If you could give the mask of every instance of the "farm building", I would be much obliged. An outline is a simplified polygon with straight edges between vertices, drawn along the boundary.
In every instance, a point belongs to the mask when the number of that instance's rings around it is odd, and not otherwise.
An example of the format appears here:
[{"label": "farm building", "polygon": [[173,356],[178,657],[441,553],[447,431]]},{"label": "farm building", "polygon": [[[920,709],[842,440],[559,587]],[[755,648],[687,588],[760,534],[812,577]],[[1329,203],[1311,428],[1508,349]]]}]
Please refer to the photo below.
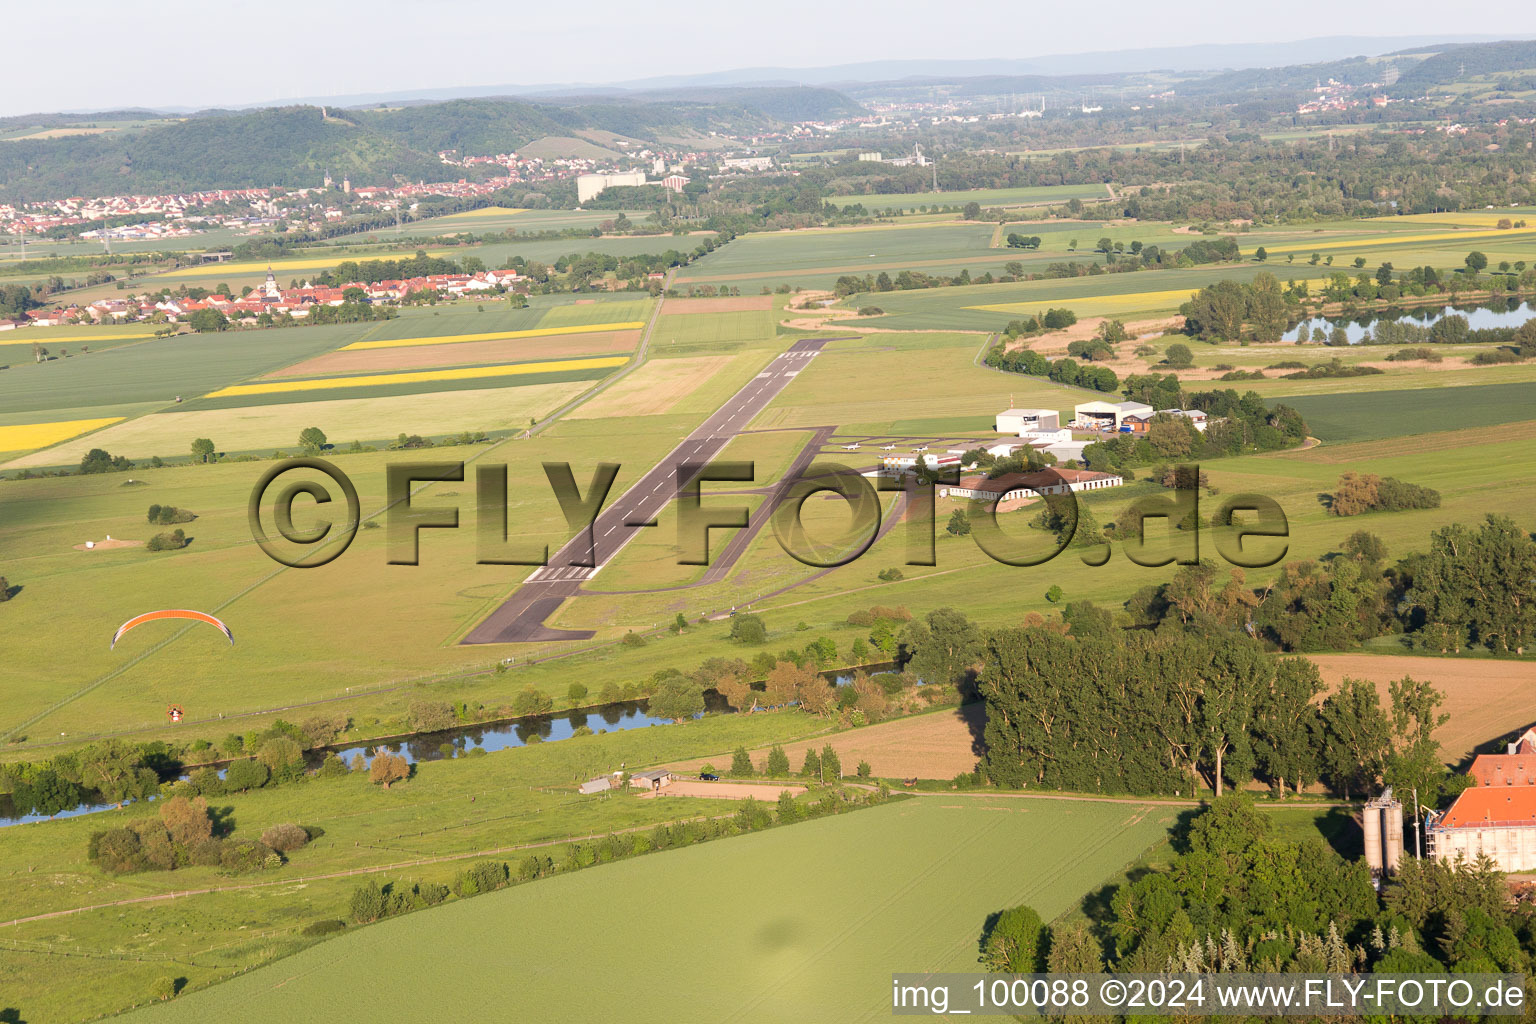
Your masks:
[{"label": "farm building", "polygon": [[1009,473],[994,479],[978,476],[964,477],[959,484],[940,488],[938,496],[961,500],[976,500],[996,504],[1002,509],[1031,501],[1042,495],[1061,494],[1119,486],[1124,480],[1118,475],[1052,467],[1029,473]]},{"label": "farm building", "polygon": [[1536,869],[1536,781],[1536,729],[1529,729],[1508,746],[1506,754],[1478,755],[1469,771],[1475,783],[1460,794],[1448,810],[1429,814],[1425,821],[1426,853],[1435,859],[1473,861],[1486,854],[1501,871],[1512,872]]},{"label": "farm building", "polygon": [[1129,401],[1116,403],[1096,400],[1074,406],[1074,423],[1081,427],[1097,429],[1110,428],[1118,430],[1122,425],[1126,417],[1135,416],[1150,418],[1155,411],[1152,407],[1143,403]]},{"label": "farm building", "polygon": [[1043,430],[1056,430],[1059,426],[1059,413],[1053,410],[1039,409],[1008,409],[996,415],[995,428],[997,432],[1023,436],[1026,431]]},{"label": "farm building", "polygon": [[1487,855],[1501,871],[1516,872],[1536,869],[1536,786],[1486,786],[1475,785],[1463,791],[1448,811],[1427,816],[1425,826],[1427,853],[1434,859],[1475,861],[1479,856]]},{"label": "farm building", "polygon": [[659,790],[671,784],[673,776],[671,772],[665,769],[654,769],[635,773],[630,776],[630,787],[652,790]]},{"label": "farm building", "polygon": [[1508,744],[1505,754],[1478,754],[1467,772],[1478,786],[1507,785],[1536,786],[1536,727],[1525,731],[1514,741]]},{"label": "farm building", "polygon": [[592,795],[609,791],[613,788],[611,780],[606,776],[590,779],[578,786],[578,792],[584,795]]}]

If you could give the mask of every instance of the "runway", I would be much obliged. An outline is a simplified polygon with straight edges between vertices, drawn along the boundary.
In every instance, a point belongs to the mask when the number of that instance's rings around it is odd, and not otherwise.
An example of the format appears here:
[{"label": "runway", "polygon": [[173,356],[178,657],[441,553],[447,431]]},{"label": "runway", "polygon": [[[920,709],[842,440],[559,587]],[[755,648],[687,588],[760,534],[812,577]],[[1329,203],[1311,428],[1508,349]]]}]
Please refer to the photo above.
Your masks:
[{"label": "runway", "polygon": [[[584,529],[551,556],[548,565],[535,569],[512,596],[465,636],[461,644],[486,644],[587,639],[593,631],[552,629],[543,621],[625,548],[676,496],[689,479],[678,479],[680,464],[702,464],[714,459],[794,379],[832,338],[799,340],[778,356],[664,458],[598,515],[590,533]],[[759,515],[772,511],[765,506]]]}]

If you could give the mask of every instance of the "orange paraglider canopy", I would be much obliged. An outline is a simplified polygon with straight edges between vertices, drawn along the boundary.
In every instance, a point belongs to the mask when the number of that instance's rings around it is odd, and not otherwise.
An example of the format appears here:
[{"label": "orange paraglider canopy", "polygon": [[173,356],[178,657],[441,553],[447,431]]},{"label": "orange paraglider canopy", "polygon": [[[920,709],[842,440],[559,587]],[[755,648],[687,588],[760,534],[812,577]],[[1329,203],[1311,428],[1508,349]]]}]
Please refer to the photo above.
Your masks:
[{"label": "orange paraglider canopy", "polygon": [[203,622],[218,628],[229,640],[233,644],[232,632],[221,620],[209,614],[193,610],[171,609],[147,612],[132,618],[118,628],[111,641],[111,647],[115,648],[115,644],[130,630],[146,622],[165,619],[182,619]]}]

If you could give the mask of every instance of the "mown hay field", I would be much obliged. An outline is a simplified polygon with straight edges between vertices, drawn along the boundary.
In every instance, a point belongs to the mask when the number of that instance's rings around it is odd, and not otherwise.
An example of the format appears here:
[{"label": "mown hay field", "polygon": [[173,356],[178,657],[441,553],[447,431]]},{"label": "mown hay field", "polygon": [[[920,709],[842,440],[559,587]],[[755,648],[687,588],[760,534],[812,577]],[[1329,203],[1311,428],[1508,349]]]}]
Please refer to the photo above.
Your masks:
[{"label": "mown hay field", "polygon": [[271,380],[255,383],[229,386],[209,393],[207,399],[243,398],[287,392],[316,391],[356,388],[386,388],[426,383],[445,382],[615,368],[627,361],[624,357],[609,356],[565,360],[539,361],[491,366],[476,366],[386,374],[295,380]]},{"label": "mown hay field", "polygon": [[447,343],[428,342],[417,345],[360,350],[352,346],[291,365],[265,375],[269,379],[390,370],[425,369],[524,360],[566,358],[633,351],[640,338],[640,331],[601,331],[558,334],[534,332],[525,337],[502,337],[498,339]]},{"label": "mown hay field", "polygon": [[646,325],[641,321],[621,321],[615,322],[554,326],[521,330],[371,340],[355,342],[342,347],[341,351],[356,351],[402,347],[414,347],[482,341],[526,339],[584,333],[598,333],[610,331],[630,331],[642,329]]},{"label": "mown hay field", "polygon": [[[1072,308],[1093,309],[1092,315],[1108,315],[1117,313],[1150,312],[1175,309],[1195,294],[1195,289],[1173,289],[1156,291],[1137,292],[1108,296],[1098,296],[1069,303]],[[1043,299],[1025,302],[980,305],[969,308],[1018,316],[1035,315],[1062,303],[1056,300]]]},{"label": "mown hay field", "polygon": [[[890,1014],[890,971],[975,971],[977,940],[988,913],[1025,902],[1048,920],[1074,909],[1085,895],[1166,837],[1178,809],[1149,805],[959,797],[925,797],[564,875],[351,932],[281,962],[129,1017],[147,1022],[272,1020],[345,999],[349,1016],[427,1019],[447,1005],[517,1005],[519,1017],[538,1020],[621,1019],[641,1024],[712,1020],[875,1020]],[[456,967],[453,971],[420,972],[423,948]],[[593,964],[602,964],[602,985],[593,984]],[[664,935],[666,952],[646,955]]]},{"label": "mown hay field", "polygon": [[731,362],[733,357],[729,355],[650,360],[623,379],[567,415],[573,419],[592,419],[656,415],[669,412],[686,396]]}]

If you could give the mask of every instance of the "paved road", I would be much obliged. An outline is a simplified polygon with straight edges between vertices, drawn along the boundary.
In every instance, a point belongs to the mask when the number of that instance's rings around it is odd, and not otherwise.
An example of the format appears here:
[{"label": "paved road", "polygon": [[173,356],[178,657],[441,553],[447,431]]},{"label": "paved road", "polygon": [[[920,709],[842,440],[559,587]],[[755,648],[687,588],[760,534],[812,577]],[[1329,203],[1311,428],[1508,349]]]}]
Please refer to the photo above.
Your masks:
[{"label": "paved road", "polygon": [[788,385],[828,341],[837,339],[801,339],[776,358],[662,460],[601,513],[590,531],[581,531],[550,557],[549,564],[534,571],[514,595],[467,635],[461,644],[478,644],[587,639],[593,631],[560,630],[542,624],[567,599],[578,594],[581,584],[595,575],[625,547],[647,523],[651,523],[689,480],[678,478],[681,463],[702,464],[714,458]]}]

